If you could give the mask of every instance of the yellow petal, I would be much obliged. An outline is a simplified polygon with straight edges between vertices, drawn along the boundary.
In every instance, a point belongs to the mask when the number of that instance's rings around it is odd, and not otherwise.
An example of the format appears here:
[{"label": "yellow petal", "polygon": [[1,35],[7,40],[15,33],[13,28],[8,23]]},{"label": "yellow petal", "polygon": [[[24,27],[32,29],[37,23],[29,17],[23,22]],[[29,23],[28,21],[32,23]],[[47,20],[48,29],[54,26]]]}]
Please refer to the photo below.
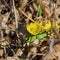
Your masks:
[{"label": "yellow petal", "polygon": [[60,27],[60,26],[56,21],[56,29],[59,29]]},{"label": "yellow petal", "polygon": [[41,28],[35,23],[30,23],[27,27],[27,31],[33,35],[37,35],[41,30]]},{"label": "yellow petal", "polygon": [[35,21],[35,23],[36,23],[41,26],[42,26],[43,22],[44,21]]},{"label": "yellow petal", "polygon": [[50,30],[51,28],[51,23],[48,19],[47,22],[45,24],[44,29],[46,30]]}]

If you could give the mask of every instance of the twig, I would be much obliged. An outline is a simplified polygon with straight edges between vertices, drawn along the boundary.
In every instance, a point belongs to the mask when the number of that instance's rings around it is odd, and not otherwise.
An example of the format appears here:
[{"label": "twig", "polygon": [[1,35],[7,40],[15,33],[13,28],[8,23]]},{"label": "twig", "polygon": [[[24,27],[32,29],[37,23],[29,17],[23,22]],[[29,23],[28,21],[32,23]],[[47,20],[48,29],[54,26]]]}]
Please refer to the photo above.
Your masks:
[{"label": "twig", "polygon": [[30,60],[31,60],[38,55],[40,55],[41,57],[41,55],[45,56],[45,54],[37,53],[35,54],[34,54]]},{"label": "twig", "polygon": [[25,14],[25,12],[23,12],[19,7],[19,12],[20,12],[24,15],[30,20],[33,22],[34,22],[34,20],[27,16],[29,15]]},{"label": "twig", "polygon": [[1,29],[1,41],[4,40],[3,37],[3,31]]},{"label": "twig", "polygon": [[13,8],[15,16],[16,28],[17,30],[18,28],[18,22],[17,13],[15,5],[14,0],[13,1]]}]

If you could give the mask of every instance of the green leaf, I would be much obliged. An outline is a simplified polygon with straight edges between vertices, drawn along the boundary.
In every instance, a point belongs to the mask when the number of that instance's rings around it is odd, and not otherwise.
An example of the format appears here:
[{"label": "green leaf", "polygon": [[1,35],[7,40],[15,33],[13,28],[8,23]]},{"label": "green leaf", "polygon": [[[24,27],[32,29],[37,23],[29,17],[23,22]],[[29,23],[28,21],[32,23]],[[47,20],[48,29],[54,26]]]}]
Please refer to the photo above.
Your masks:
[{"label": "green leaf", "polygon": [[32,35],[28,34],[30,35],[28,35],[24,38],[30,43],[31,43],[35,42],[33,41],[36,40],[36,36]]},{"label": "green leaf", "polygon": [[47,33],[42,33],[37,35],[37,39],[41,40],[42,39],[46,37],[47,37]]},{"label": "green leaf", "polygon": [[45,31],[41,31],[39,34],[34,36],[35,35],[30,35],[29,33],[26,37],[27,42],[32,43],[37,39],[42,40],[44,40],[42,39],[48,36],[46,32]]},{"label": "green leaf", "polygon": [[34,35],[28,34],[25,36],[25,40],[29,40],[29,37],[32,37]]},{"label": "green leaf", "polygon": [[30,43],[31,41],[31,37],[28,38],[30,39],[26,40]]},{"label": "green leaf", "polygon": [[36,36],[32,36],[31,39],[31,43],[32,43],[36,40]]},{"label": "green leaf", "polygon": [[36,36],[32,36],[30,37],[29,37],[28,41],[29,43],[33,43],[34,41],[35,39],[36,41]]},{"label": "green leaf", "polygon": [[43,14],[41,6],[39,4],[38,11],[38,15],[41,16],[42,16],[42,12]]}]

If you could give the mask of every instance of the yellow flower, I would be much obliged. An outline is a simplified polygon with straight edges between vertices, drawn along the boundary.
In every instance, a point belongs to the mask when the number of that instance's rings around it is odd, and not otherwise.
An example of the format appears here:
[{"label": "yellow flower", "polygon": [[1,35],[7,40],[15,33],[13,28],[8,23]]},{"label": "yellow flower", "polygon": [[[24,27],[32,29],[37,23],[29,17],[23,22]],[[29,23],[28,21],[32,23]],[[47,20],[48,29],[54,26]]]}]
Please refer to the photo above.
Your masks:
[{"label": "yellow flower", "polygon": [[35,21],[35,23],[40,24],[38,25],[42,26],[43,21],[37,21],[39,20]]},{"label": "yellow flower", "polygon": [[44,29],[47,31],[51,29],[51,23],[48,19],[45,24]]},{"label": "yellow flower", "polygon": [[60,27],[60,26],[56,21],[56,29],[59,29]]},{"label": "yellow flower", "polygon": [[41,20],[39,24],[41,27],[43,23]]},{"label": "yellow flower", "polygon": [[33,35],[37,35],[41,30],[40,26],[39,26],[35,23],[30,23],[27,27],[27,31]]},{"label": "yellow flower", "polygon": [[[50,20],[45,21],[47,22],[39,21],[35,21],[35,23],[31,23],[27,26],[27,30],[30,34],[35,35],[37,35],[41,30],[45,31],[49,31],[51,28],[51,24]],[[59,30],[60,26],[57,22],[54,22],[54,23],[56,27],[57,30],[58,28]]]},{"label": "yellow flower", "polygon": [[35,23],[39,25],[42,30],[43,27],[43,21],[35,21]]}]

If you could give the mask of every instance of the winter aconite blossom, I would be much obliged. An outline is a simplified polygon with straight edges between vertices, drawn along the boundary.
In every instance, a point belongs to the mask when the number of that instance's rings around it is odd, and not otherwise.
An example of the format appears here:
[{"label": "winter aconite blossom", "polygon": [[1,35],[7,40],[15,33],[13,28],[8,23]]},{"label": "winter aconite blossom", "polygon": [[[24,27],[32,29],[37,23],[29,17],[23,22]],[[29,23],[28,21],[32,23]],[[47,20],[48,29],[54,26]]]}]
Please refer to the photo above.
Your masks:
[{"label": "winter aconite blossom", "polygon": [[45,24],[44,29],[47,31],[51,29],[51,24],[50,20],[47,20]]},{"label": "winter aconite blossom", "polygon": [[[32,22],[27,26],[27,30],[30,34],[34,35],[37,35],[39,33],[43,30],[43,31],[47,31],[51,30],[51,26],[52,28],[50,20],[45,21],[47,22],[40,21],[39,23],[39,21],[35,21],[33,24]],[[59,29],[60,27],[60,25],[56,22],[54,22],[56,29]]]},{"label": "winter aconite blossom", "polygon": [[37,35],[41,30],[40,26],[39,26],[35,23],[30,23],[27,27],[27,31],[33,35]]}]

